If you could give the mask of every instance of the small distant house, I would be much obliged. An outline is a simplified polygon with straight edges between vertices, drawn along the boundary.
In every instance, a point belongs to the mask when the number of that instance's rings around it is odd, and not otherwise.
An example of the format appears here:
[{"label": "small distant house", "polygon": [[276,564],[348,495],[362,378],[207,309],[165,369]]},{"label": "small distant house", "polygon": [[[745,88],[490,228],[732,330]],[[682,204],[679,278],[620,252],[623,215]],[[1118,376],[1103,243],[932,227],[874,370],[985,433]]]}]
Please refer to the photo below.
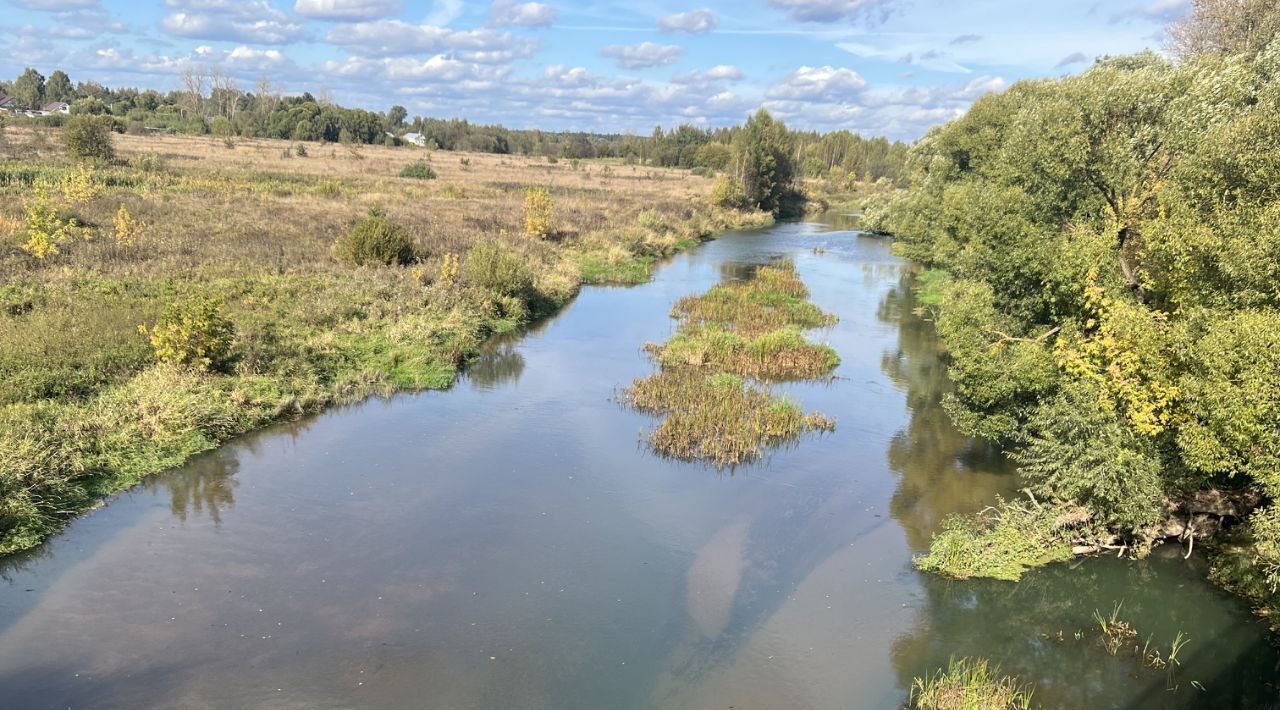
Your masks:
[{"label": "small distant house", "polygon": [[41,107],[40,110],[44,115],[56,113],[65,114],[69,114],[70,108],[69,103],[59,101],[57,102],[50,102]]},{"label": "small distant house", "polygon": [[16,111],[19,107],[19,103],[17,98],[8,95],[0,91],[0,109],[12,111]]},{"label": "small distant house", "polygon": [[422,134],[414,132],[404,133],[402,139],[406,142],[411,143],[419,147],[426,147],[427,143],[426,139]]}]

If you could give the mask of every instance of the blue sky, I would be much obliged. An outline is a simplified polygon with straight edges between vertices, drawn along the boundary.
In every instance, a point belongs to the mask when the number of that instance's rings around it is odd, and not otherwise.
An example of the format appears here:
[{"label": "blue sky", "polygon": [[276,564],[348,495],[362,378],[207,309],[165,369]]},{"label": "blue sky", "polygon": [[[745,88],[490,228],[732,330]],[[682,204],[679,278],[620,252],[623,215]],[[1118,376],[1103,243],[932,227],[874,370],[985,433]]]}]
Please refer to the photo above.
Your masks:
[{"label": "blue sky", "polygon": [[763,104],[794,127],[827,130],[841,128],[912,141],[932,125],[958,115],[977,97],[1021,79],[1080,72],[1097,56],[1160,48],[1163,25],[1187,10],[1188,0],[965,0],[744,0],[721,2],[518,0],[413,2],[409,0],[0,0],[0,75],[13,78],[27,65],[46,74],[61,67],[75,80],[160,89],[177,88],[184,67],[217,67],[250,90],[264,73],[286,93],[325,91],[341,104],[380,110],[402,103],[413,114],[501,123],[514,127],[648,133],[657,124],[730,125]]}]

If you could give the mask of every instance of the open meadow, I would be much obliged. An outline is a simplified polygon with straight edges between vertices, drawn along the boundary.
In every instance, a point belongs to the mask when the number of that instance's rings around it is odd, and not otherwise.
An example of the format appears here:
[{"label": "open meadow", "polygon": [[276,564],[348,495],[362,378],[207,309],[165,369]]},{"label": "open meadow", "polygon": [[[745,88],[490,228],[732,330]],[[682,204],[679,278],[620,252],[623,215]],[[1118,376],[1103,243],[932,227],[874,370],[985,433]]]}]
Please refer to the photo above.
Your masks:
[{"label": "open meadow", "polygon": [[[80,164],[66,155],[60,130],[8,127],[0,147],[0,520],[0,554],[31,547],[97,499],[245,431],[333,403],[402,390],[446,387],[489,335],[512,330],[565,304],[584,283],[637,283],[647,279],[652,262],[730,228],[768,223],[769,215],[712,206],[714,180],[681,170],[612,163],[339,144],[156,135],[114,135],[115,160]],[[365,258],[351,234],[402,240],[391,258]]]}]

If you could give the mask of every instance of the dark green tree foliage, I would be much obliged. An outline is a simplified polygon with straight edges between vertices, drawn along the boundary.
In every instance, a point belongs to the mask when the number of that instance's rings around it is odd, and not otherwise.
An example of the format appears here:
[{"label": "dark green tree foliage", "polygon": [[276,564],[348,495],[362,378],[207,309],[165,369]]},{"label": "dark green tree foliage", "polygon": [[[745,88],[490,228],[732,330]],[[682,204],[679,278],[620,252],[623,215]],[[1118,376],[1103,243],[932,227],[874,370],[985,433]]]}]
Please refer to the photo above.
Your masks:
[{"label": "dark green tree foliage", "polygon": [[774,120],[766,110],[762,109],[752,116],[734,138],[733,147],[733,170],[742,184],[747,205],[769,211],[777,212],[783,207],[788,193],[792,191],[795,173],[791,158],[793,147],[790,134],[782,122]]},{"label": "dark green tree foliage", "polygon": [[11,94],[26,108],[33,109],[38,108],[44,103],[45,78],[39,72],[32,68],[26,68],[24,71],[12,85]]},{"label": "dark green tree foliage", "polygon": [[112,121],[106,117],[85,115],[72,117],[66,124],[63,134],[63,139],[69,155],[78,159],[108,161],[114,159],[115,153],[111,133]]},{"label": "dark green tree foliage", "polygon": [[1253,485],[1280,497],[1280,189],[1280,41],[1260,51],[1197,53],[1176,66],[1151,53],[1102,60],[1083,74],[1059,80],[1027,81],[979,100],[965,116],[931,132],[911,150],[906,168],[911,189],[891,207],[887,225],[901,253],[952,275],[951,286],[936,315],[956,386],[946,406],[963,430],[1007,443],[1037,494],[1088,505],[1098,520],[1131,532],[1156,521],[1161,493],[1188,488]]},{"label": "dark green tree foliage", "polygon": [[46,83],[44,89],[44,98],[46,102],[59,101],[69,102],[76,98],[75,91],[67,74],[60,70],[55,70],[51,74]]}]

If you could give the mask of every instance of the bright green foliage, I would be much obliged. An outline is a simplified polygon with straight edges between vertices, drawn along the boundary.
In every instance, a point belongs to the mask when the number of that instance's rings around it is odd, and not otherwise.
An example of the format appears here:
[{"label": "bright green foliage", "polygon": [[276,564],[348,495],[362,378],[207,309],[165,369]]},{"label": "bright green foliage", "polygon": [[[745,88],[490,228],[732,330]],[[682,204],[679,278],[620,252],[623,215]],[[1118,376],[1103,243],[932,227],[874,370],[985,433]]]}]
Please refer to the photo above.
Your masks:
[{"label": "bright green foliage", "polygon": [[1025,507],[997,500],[997,505],[976,516],[951,515],[943,524],[943,530],[934,538],[929,553],[914,558],[914,563],[919,569],[958,579],[982,577],[1015,581],[1028,569],[1052,562],[1070,559],[1072,555],[1066,532],[1055,523],[1060,510]]},{"label": "bright green foliage", "polygon": [[1022,683],[1016,678],[1002,675],[998,666],[991,666],[986,659],[952,658],[947,667],[913,679],[907,707],[911,710],[1030,710],[1034,688],[1029,684]]},{"label": "bright green foliage", "polygon": [[229,362],[235,331],[234,325],[222,312],[222,300],[214,298],[195,296],[171,304],[152,328],[140,326],[140,330],[148,336],[159,361],[206,371],[220,370]]},{"label": "bright green foliage", "polygon": [[1027,481],[1036,489],[1059,499],[1077,502],[1092,510],[1100,521],[1134,529],[1156,522],[1161,513],[1161,462],[1153,442],[1125,423],[1115,411],[1108,409],[1097,393],[1084,384],[1073,384],[1038,408],[1028,423],[1025,445],[1012,453]]},{"label": "bright green foliage", "polygon": [[335,245],[335,252],[339,259],[354,266],[375,265],[387,265],[391,266],[409,264],[415,257],[414,243],[405,227],[392,222],[382,214],[373,211],[356,223],[340,237]]},{"label": "bright green foliage", "polygon": [[111,120],[107,118],[87,116],[73,116],[67,123],[63,131],[63,140],[69,155],[74,158],[107,161],[114,159],[115,153],[110,130]]},{"label": "bright green foliage", "polygon": [[[929,292],[955,386],[944,403],[962,430],[1009,445],[1037,496],[1090,507],[1096,521],[1130,534],[1158,520],[1162,495],[1173,489],[1252,483],[1280,496],[1280,123],[1280,40],[1261,50],[1197,52],[1177,66],[1151,53],[1104,59],[1080,75],[1057,80],[1026,81],[978,100],[965,116],[931,132],[912,149],[908,163],[911,190],[874,218],[878,227],[894,233],[898,252],[950,276]],[[1267,6],[1199,0],[1195,6],[1250,12]],[[1236,21],[1228,17],[1220,27],[1230,35]]]},{"label": "bright green foliage", "polygon": [[1273,498],[1280,497],[1280,315],[1272,311],[1239,311],[1224,319],[1204,311],[1189,319],[1183,339],[1190,344],[1185,353],[1185,369],[1178,382],[1185,419],[1177,431],[1177,446],[1185,465],[1208,476],[1222,471],[1240,473],[1261,484]]}]

